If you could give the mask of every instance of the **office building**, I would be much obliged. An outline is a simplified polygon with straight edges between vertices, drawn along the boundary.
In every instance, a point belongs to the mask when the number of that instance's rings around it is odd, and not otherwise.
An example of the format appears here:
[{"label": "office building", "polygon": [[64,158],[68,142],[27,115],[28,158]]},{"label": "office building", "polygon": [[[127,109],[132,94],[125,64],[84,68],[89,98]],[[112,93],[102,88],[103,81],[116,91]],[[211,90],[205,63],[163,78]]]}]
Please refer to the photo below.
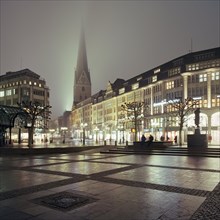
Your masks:
[{"label": "office building", "polygon": [[[26,102],[37,102],[41,104],[39,105],[45,106],[49,105],[49,89],[47,85],[45,80],[37,74],[28,69],[24,69],[19,71],[13,72],[8,72],[4,75],[0,75],[0,105],[7,106],[14,106],[18,107],[17,103]],[[35,139],[42,139],[41,135],[43,131],[42,130],[40,125],[43,124],[45,125],[45,122],[39,122],[39,128],[34,129],[36,134]],[[19,126],[18,122],[15,121],[15,126],[12,131],[14,135],[13,138],[15,142],[18,140],[18,135],[16,130]],[[21,138],[27,140],[27,132],[24,130]]]},{"label": "office building", "polygon": [[[81,138],[84,132],[86,137],[97,141],[112,140],[119,142],[124,138],[128,141],[134,141],[134,135],[132,131],[133,125],[124,117],[122,117],[121,105],[126,102],[144,102],[148,109],[144,114],[138,127],[139,136],[153,134],[155,139],[159,140],[161,136],[168,137],[172,140],[178,133],[179,129],[178,118],[172,118],[168,113],[170,111],[168,104],[170,100],[192,98],[199,101],[197,107],[201,109],[200,118],[200,129],[202,134],[207,134],[210,144],[220,144],[220,47],[211,49],[189,53],[157,66],[128,80],[116,79],[114,83],[108,82],[106,90],[99,92],[79,103],[73,108],[71,116],[71,127],[69,128],[72,132],[74,138]],[[187,116],[188,120],[184,124],[183,133],[182,135],[185,143],[187,139],[187,134],[193,133],[195,129],[194,114],[192,113]]]}]

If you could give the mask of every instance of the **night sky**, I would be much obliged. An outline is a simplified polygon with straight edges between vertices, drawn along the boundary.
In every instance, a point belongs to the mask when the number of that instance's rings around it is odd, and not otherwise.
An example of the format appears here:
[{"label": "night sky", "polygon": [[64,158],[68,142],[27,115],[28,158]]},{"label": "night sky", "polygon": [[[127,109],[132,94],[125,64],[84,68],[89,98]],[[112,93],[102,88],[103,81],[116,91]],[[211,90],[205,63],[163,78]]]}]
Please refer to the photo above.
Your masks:
[{"label": "night sky", "polygon": [[178,57],[187,54],[190,50],[195,51],[208,49],[220,46],[220,1],[205,0],[201,1],[90,1],[1,1],[0,28],[0,74],[4,74],[9,71],[16,71],[27,68],[38,74],[45,79],[50,89],[50,101],[52,106],[53,118],[62,115],[65,110],[71,110],[73,98],[73,86],[80,32],[83,23],[86,38],[87,56],[92,82],[92,94],[106,88],[108,81],[114,82],[118,78],[128,79]]}]

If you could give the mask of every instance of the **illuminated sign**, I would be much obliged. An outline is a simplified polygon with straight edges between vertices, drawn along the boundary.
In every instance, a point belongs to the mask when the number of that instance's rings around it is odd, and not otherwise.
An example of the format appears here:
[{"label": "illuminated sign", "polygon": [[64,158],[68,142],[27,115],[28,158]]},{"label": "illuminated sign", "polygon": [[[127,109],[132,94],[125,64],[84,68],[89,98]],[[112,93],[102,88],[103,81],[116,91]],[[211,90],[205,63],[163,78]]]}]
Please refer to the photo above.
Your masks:
[{"label": "illuminated sign", "polygon": [[155,74],[160,72],[160,68],[154,70],[154,74]]}]

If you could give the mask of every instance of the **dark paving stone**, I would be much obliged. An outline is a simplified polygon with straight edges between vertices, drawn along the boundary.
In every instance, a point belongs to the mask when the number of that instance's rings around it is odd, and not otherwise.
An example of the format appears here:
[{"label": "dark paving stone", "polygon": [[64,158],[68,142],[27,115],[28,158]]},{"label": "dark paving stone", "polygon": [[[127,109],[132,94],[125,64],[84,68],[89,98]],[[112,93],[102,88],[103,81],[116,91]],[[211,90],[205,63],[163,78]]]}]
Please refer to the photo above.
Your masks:
[{"label": "dark paving stone", "polygon": [[42,197],[32,200],[30,200],[34,203],[58,210],[65,211],[69,211],[85,205],[93,202],[97,201],[97,199],[90,197],[82,195],[75,194],[75,193],[68,192],[64,191],[66,192],[61,192],[51,195]]},{"label": "dark paving stone", "polygon": [[190,219],[193,220],[219,220],[220,218],[220,183],[219,183],[202,204],[197,210],[191,217]]},{"label": "dark paving stone", "polygon": [[[209,195],[210,193],[210,191],[194,189],[180,187],[165,185],[149,183],[141,182],[126,180],[116,179],[108,177],[103,177],[98,179],[99,181],[103,182],[112,183],[129,186],[144,188],[160,190],[160,191],[164,191],[176,193],[192,195],[196,196],[205,197]],[[94,178],[94,179],[97,179],[97,178]]]}]

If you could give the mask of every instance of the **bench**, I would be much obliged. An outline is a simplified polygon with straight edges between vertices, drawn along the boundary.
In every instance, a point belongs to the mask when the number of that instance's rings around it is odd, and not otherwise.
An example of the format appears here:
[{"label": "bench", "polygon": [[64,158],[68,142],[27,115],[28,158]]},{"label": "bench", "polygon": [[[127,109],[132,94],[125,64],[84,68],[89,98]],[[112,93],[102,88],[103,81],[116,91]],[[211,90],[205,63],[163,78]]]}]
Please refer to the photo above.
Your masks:
[{"label": "bench", "polygon": [[161,147],[166,148],[164,147],[172,146],[173,142],[171,141],[154,141],[150,143],[150,146],[148,142],[135,141],[137,142],[133,142],[135,148],[136,147],[152,147],[150,148],[157,147]]}]

